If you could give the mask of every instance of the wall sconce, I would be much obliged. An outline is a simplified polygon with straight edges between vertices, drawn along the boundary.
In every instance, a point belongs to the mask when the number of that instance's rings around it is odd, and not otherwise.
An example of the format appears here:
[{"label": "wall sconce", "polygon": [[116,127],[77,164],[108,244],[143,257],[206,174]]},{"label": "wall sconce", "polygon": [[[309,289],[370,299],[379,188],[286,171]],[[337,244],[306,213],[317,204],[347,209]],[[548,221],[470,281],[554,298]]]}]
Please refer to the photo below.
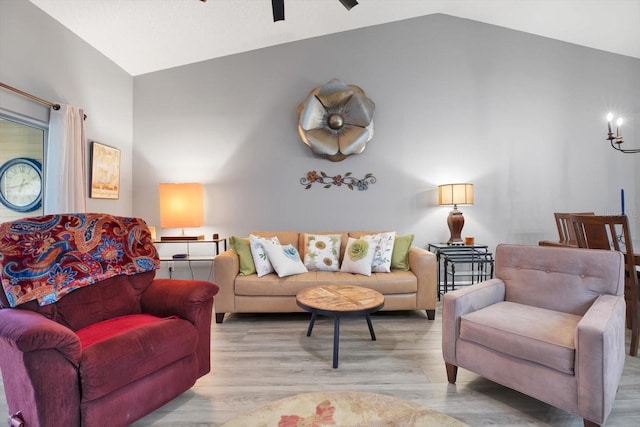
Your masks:
[{"label": "wall sconce", "polygon": [[457,205],[468,204],[472,205],[474,201],[473,184],[465,183],[458,184],[447,184],[438,186],[438,205],[454,205],[453,210],[448,214],[447,222],[450,232],[450,237],[447,243],[455,245],[464,243],[461,237],[461,232],[464,225],[464,218],[462,212],[457,209]]},{"label": "wall sconce", "polygon": [[616,129],[615,136],[612,130],[612,122],[614,117],[612,113],[608,113],[606,117],[608,124],[608,131],[606,140],[610,141],[612,148],[623,153],[640,153],[640,149],[622,149],[620,145],[624,142],[622,137],[621,130],[623,120],[620,116],[616,121]]},{"label": "wall sconce", "polygon": [[160,205],[160,216],[161,228],[182,228],[182,235],[178,236],[162,236],[160,241],[183,240],[202,240],[205,236],[186,236],[184,233],[184,228],[189,227],[200,227],[204,225],[204,205],[203,188],[202,184],[194,183],[168,184],[162,182],[159,187]]}]

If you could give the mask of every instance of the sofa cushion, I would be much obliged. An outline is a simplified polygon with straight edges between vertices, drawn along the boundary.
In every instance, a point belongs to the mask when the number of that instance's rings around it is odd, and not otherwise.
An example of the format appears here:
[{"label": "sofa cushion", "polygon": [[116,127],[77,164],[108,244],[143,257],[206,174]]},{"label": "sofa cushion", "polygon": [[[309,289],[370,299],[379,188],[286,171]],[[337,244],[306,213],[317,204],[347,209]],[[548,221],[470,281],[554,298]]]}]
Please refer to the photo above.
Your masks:
[{"label": "sofa cushion", "polygon": [[256,273],[256,267],[253,260],[253,256],[251,252],[250,243],[249,238],[243,238],[235,236],[231,236],[229,240],[231,248],[235,251],[238,257],[239,261],[240,275],[248,275]]},{"label": "sofa cushion", "polygon": [[249,236],[250,244],[250,248],[257,275],[260,277],[275,271],[273,266],[267,255],[264,247],[265,243],[272,243],[279,244],[278,238],[274,236],[268,238],[252,235]]},{"label": "sofa cushion", "polygon": [[237,276],[235,282],[235,295],[242,296],[294,296],[301,290],[313,286],[323,284],[347,284],[361,286],[373,289],[386,295],[399,294],[411,294],[417,292],[417,278],[412,272],[394,271],[390,273],[374,273],[370,276],[349,273],[337,272],[312,271],[307,273],[281,278],[272,273],[259,279],[256,275],[246,276]]},{"label": "sofa cushion", "polygon": [[414,234],[403,236],[396,236],[394,243],[393,252],[392,251],[391,269],[407,271],[410,269],[408,258],[408,254],[412,244],[414,238]]},{"label": "sofa cushion", "polygon": [[341,272],[355,273],[370,276],[372,267],[372,261],[375,254],[375,249],[380,239],[373,236],[364,236],[356,240],[355,238],[349,237],[344,257],[342,261]]},{"label": "sofa cushion", "polygon": [[[82,342],[89,344],[83,349],[79,369],[83,402],[94,400],[137,380],[168,365],[194,353],[198,338],[196,330],[189,321],[177,318],[160,318],[143,314],[119,317],[91,325],[76,332]],[[194,378],[198,372],[193,372]]]},{"label": "sofa cushion", "polygon": [[308,271],[300,258],[298,251],[291,245],[282,245],[269,241],[265,241],[264,248],[275,270],[279,277],[283,277],[305,273]]},{"label": "sofa cushion", "polygon": [[378,272],[382,273],[391,271],[391,265],[392,257],[396,234],[395,232],[386,232],[384,233],[378,233],[373,235],[378,242],[374,250],[374,256],[372,262],[372,272]]},{"label": "sofa cushion", "polygon": [[341,234],[313,234],[303,233],[305,242],[304,247],[305,254],[303,259],[305,267],[311,271],[319,270],[322,271],[339,271],[339,260],[341,245]]},{"label": "sofa cushion", "polygon": [[290,244],[294,246],[300,254],[299,237],[299,233],[296,231],[253,231],[249,234],[253,235],[266,238],[277,237],[280,244],[285,245]]},{"label": "sofa cushion", "polygon": [[[322,231],[320,232],[308,232],[308,234],[321,235],[340,235],[340,245],[339,262],[341,263],[343,259],[346,245],[349,236],[347,232],[335,231]],[[301,258],[304,259],[306,255],[305,238],[305,233],[300,233],[299,237],[298,248]]]},{"label": "sofa cushion", "polygon": [[469,341],[482,345],[516,358],[534,362],[567,374],[574,374],[575,354],[575,332],[581,317],[576,315],[505,301],[489,306],[468,314],[461,316],[460,331],[460,338]]}]

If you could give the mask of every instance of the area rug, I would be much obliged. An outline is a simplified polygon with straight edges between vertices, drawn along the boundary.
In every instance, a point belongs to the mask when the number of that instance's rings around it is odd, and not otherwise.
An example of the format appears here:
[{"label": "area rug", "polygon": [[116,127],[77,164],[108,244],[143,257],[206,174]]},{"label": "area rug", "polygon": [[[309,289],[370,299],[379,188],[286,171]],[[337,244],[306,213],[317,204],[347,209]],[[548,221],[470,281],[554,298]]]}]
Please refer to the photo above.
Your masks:
[{"label": "area rug", "polygon": [[452,427],[465,426],[467,425],[453,418],[410,401],[380,394],[357,392],[339,391],[337,392],[321,392],[301,394],[276,401],[235,417],[225,423],[220,427],[383,427],[419,427],[435,426]]}]

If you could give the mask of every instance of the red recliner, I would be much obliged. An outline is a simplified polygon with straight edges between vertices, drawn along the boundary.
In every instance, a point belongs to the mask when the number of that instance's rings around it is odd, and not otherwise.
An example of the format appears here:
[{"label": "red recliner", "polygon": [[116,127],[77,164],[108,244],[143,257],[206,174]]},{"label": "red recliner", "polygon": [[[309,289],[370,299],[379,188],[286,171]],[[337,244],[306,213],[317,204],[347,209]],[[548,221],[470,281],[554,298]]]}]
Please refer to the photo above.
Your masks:
[{"label": "red recliner", "polygon": [[[0,365],[10,416],[19,412],[25,426],[126,426],[168,402],[193,386],[196,380],[210,371],[210,329],[214,295],[219,291],[217,286],[206,281],[155,279],[155,269],[160,263],[143,220],[99,214],[79,214],[35,217],[0,225],[0,275],[4,292],[0,291]],[[40,277],[31,288],[21,279],[28,276]],[[17,305],[30,292],[41,295],[36,299]],[[53,292],[38,291],[47,282]],[[56,224],[48,236],[46,227]],[[49,270],[42,270],[46,260]],[[28,261],[17,265],[21,258]]]}]

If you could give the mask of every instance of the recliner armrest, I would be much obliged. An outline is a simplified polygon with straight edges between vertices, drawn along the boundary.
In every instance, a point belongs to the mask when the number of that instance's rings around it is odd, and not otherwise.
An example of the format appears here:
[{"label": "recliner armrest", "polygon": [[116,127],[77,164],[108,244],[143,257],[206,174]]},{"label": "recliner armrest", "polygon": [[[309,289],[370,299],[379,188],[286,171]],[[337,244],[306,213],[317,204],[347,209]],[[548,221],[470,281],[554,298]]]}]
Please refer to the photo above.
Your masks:
[{"label": "recliner armrest", "polygon": [[0,336],[21,352],[26,353],[41,350],[53,349],[58,351],[67,359],[77,367],[81,356],[81,346],[79,338],[72,330],[33,311],[14,308],[0,309]]},{"label": "recliner armrest", "polygon": [[503,281],[499,279],[491,279],[484,282],[453,291],[445,293],[443,297],[442,310],[442,345],[444,360],[447,362],[457,366],[456,357],[456,342],[459,336],[460,326],[460,317],[465,314],[476,311],[480,309],[505,300],[505,285]]},{"label": "recliner armrest", "polygon": [[217,293],[219,289],[217,285],[209,282],[197,280],[189,280],[167,279],[159,278],[153,280],[150,286],[142,293],[141,302],[143,312],[162,317],[177,315],[194,323],[197,319],[199,310],[204,303],[212,299]]},{"label": "recliner armrest", "polygon": [[623,296],[601,295],[596,300],[583,317],[578,324],[575,337],[576,349],[576,365],[575,369],[578,388],[578,399],[579,411],[587,418],[599,424],[603,424],[605,414],[609,414],[614,402],[617,389],[624,368],[625,356],[625,326],[626,306]]}]

